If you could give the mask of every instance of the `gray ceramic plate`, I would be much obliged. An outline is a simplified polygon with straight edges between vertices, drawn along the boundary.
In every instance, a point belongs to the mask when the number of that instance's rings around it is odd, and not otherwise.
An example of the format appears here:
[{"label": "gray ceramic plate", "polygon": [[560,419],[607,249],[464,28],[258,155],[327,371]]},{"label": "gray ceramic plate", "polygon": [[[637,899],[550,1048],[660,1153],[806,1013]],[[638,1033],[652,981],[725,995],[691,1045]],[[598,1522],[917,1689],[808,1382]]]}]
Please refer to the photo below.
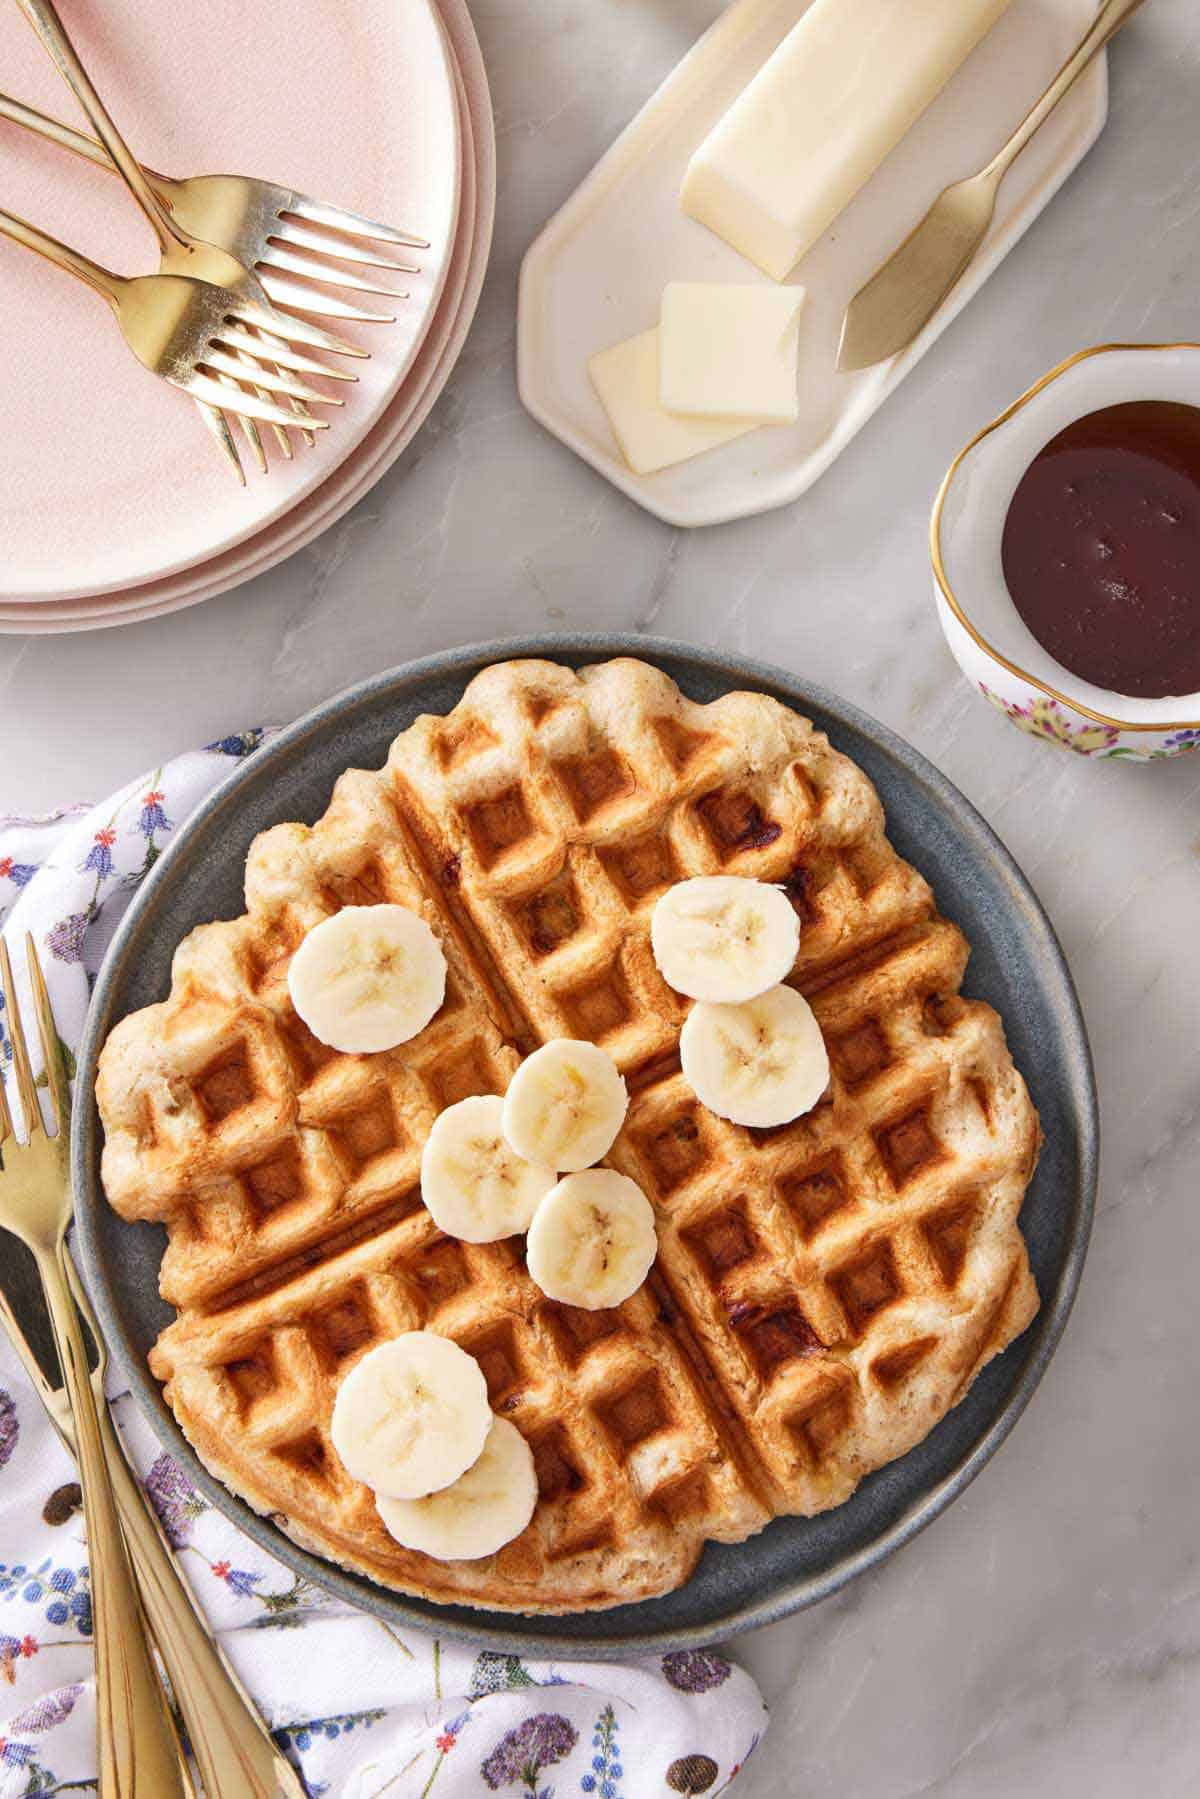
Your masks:
[{"label": "gray ceramic plate", "polygon": [[[978,814],[933,767],[894,735],[833,695],[771,669],[669,642],[631,636],[504,641],[427,658],[363,684],[299,721],[237,769],[181,829],[131,906],[100,973],[81,1057],[73,1149],[82,1255],[110,1345],[154,1428],[209,1498],[258,1543],[313,1581],[399,1625],[421,1625],[513,1653],[611,1656],[697,1644],[762,1624],[821,1599],[913,1537],[961,1492],[1003,1441],[1040,1380],[1065,1324],[1082,1268],[1093,1213],[1098,1141],[1096,1100],[1089,1049],[1073,985],[1051,925],[1017,866]],[[870,775],[884,799],[892,841],[932,882],[942,910],[963,927],[974,948],[965,989],[997,1006],[1044,1123],[1046,1146],[1021,1217],[1044,1306],[1031,1329],[980,1376],[963,1402],[910,1455],[866,1480],[847,1504],[814,1520],[783,1519],[741,1546],[710,1546],[690,1583],[666,1597],[597,1614],[525,1619],[404,1599],[305,1553],[206,1474],[184,1441],[145,1366],[148,1349],[171,1314],[156,1296],[162,1230],[120,1222],[103,1201],[98,1175],[100,1131],[92,1097],[98,1049],[121,1016],[167,995],[172,951],[194,925],[241,912],[243,866],[253,836],[279,820],[316,820],[344,767],[381,765],[392,738],[421,712],[446,713],[479,667],[506,657],[547,655],[575,665],[619,654],[649,657],[698,701],[740,686],[769,692],[811,718]]]}]

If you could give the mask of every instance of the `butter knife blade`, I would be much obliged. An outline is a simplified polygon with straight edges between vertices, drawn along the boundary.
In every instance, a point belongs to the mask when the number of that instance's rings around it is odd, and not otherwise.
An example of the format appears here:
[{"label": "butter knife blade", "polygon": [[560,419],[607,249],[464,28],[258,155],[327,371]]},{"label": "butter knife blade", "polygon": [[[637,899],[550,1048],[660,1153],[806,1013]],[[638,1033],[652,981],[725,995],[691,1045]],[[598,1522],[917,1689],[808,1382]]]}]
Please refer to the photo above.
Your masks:
[{"label": "butter knife blade", "polygon": [[945,190],[915,229],[851,301],[844,318],[837,361],[839,371],[860,370],[898,354],[914,340],[953,289],[973,257],[990,223],[993,206],[969,216],[963,212],[955,188]]}]

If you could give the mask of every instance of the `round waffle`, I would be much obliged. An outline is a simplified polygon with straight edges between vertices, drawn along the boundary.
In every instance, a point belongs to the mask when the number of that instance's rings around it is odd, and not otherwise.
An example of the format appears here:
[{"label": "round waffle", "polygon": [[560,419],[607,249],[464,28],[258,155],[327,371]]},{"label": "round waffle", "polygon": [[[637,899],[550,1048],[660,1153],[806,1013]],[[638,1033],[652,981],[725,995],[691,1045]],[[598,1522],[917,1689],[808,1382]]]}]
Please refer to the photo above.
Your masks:
[{"label": "round waffle", "polygon": [[[707,1540],[740,1541],[779,1513],[814,1513],[845,1500],[865,1474],[916,1445],[1033,1315],[1038,1302],[1016,1218],[1038,1153],[1038,1121],[994,1011],[958,993],[969,950],[959,930],[938,916],[927,883],[891,849],[871,782],[804,720],[769,697],[740,692],[697,706],[656,669],[626,658],[576,672],[549,662],[502,663],[477,676],[448,717],[420,719],[396,740],[384,770],[346,772],[317,826],[281,825],[257,839],[247,868],[245,917],[196,930],[178,949],[170,998],[118,1025],[101,1058],[97,1097],[106,1132],[104,1187],[119,1214],[167,1224],[161,1291],[179,1310],[151,1357],[180,1425],[212,1471],[306,1547],[401,1591],[500,1610],[579,1611],[661,1594],[687,1579]],[[472,1246],[441,1235],[419,1200],[419,1151],[437,1111],[472,1092],[502,1092],[521,1055],[554,1036],[589,1037],[615,1055],[633,1098],[609,1162],[641,1184],[658,1212],[659,1257],[646,1288],[614,1312],[582,1312],[547,1301],[526,1275],[518,1242]],[[346,1369],[379,1340],[428,1325],[479,1357],[495,1409],[515,1422],[533,1447],[541,1497],[530,1529],[492,1558],[443,1564],[395,1545],[328,1442],[333,1398]],[[741,1129],[706,1112],[682,1081],[676,1051],[687,1004],[661,981],[649,945],[654,901],[675,880],[721,871],[783,883],[802,919],[800,952],[791,979],[813,1004],[831,1054],[831,1089],[808,1117],[770,1132]],[[318,1045],[289,1006],[287,963],[307,929],[341,905],[384,901],[414,907],[440,935],[450,965],[446,1005],[422,1034],[393,1053],[356,1059]]]}]

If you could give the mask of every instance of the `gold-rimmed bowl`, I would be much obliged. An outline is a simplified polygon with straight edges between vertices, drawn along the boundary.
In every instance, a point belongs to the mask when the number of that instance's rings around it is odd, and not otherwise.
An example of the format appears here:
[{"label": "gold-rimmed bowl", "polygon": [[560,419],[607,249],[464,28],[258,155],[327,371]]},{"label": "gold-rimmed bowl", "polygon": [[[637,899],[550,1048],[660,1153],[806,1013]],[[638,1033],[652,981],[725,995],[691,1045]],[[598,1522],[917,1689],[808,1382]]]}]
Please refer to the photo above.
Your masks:
[{"label": "gold-rimmed bowl", "polygon": [[1155,761],[1200,748],[1200,693],[1145,700],[1099,688],[1067,671],[1037,642],[1020,617],[1005,584],[1001,556],[1003,527],[1016,487],[1037,453],[1071,422],[1101,408],[1132,401],[1165,400],[1200,406],[1200,343],[1103,345],[1080,351],[1050,371],[971,440],[953,461],[937,495],[931,521],[931,554],[939,618],[950,649],[966,677],[999,712],[1024,732],[1085,756]]}]

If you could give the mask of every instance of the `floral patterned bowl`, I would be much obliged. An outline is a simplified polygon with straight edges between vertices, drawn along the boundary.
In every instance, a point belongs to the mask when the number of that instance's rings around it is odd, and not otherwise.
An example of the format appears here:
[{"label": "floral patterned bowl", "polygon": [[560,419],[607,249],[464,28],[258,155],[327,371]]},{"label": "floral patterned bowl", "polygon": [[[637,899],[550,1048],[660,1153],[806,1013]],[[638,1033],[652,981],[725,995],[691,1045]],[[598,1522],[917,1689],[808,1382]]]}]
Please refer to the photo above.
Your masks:
[{"label": "floral patterned bowl", "polygon": [[998,711],[1025,732],[1088,757],[1156,760],[1200,748],[1200,694],[1141,700],[1096,687],[1059,665],[1029,632],[1008,595],[1001,566],[1001,537],[1014,490],[1036,453],[1073,420],[1103,407],[1133,400],[1162,399],[1200,405],[1200,344],[1114,345],[1085,349],[1055,368],[975,437],[952,463],[935,501],[931,524],[931,553],[939,618],[950,648],[966,677]]}]

